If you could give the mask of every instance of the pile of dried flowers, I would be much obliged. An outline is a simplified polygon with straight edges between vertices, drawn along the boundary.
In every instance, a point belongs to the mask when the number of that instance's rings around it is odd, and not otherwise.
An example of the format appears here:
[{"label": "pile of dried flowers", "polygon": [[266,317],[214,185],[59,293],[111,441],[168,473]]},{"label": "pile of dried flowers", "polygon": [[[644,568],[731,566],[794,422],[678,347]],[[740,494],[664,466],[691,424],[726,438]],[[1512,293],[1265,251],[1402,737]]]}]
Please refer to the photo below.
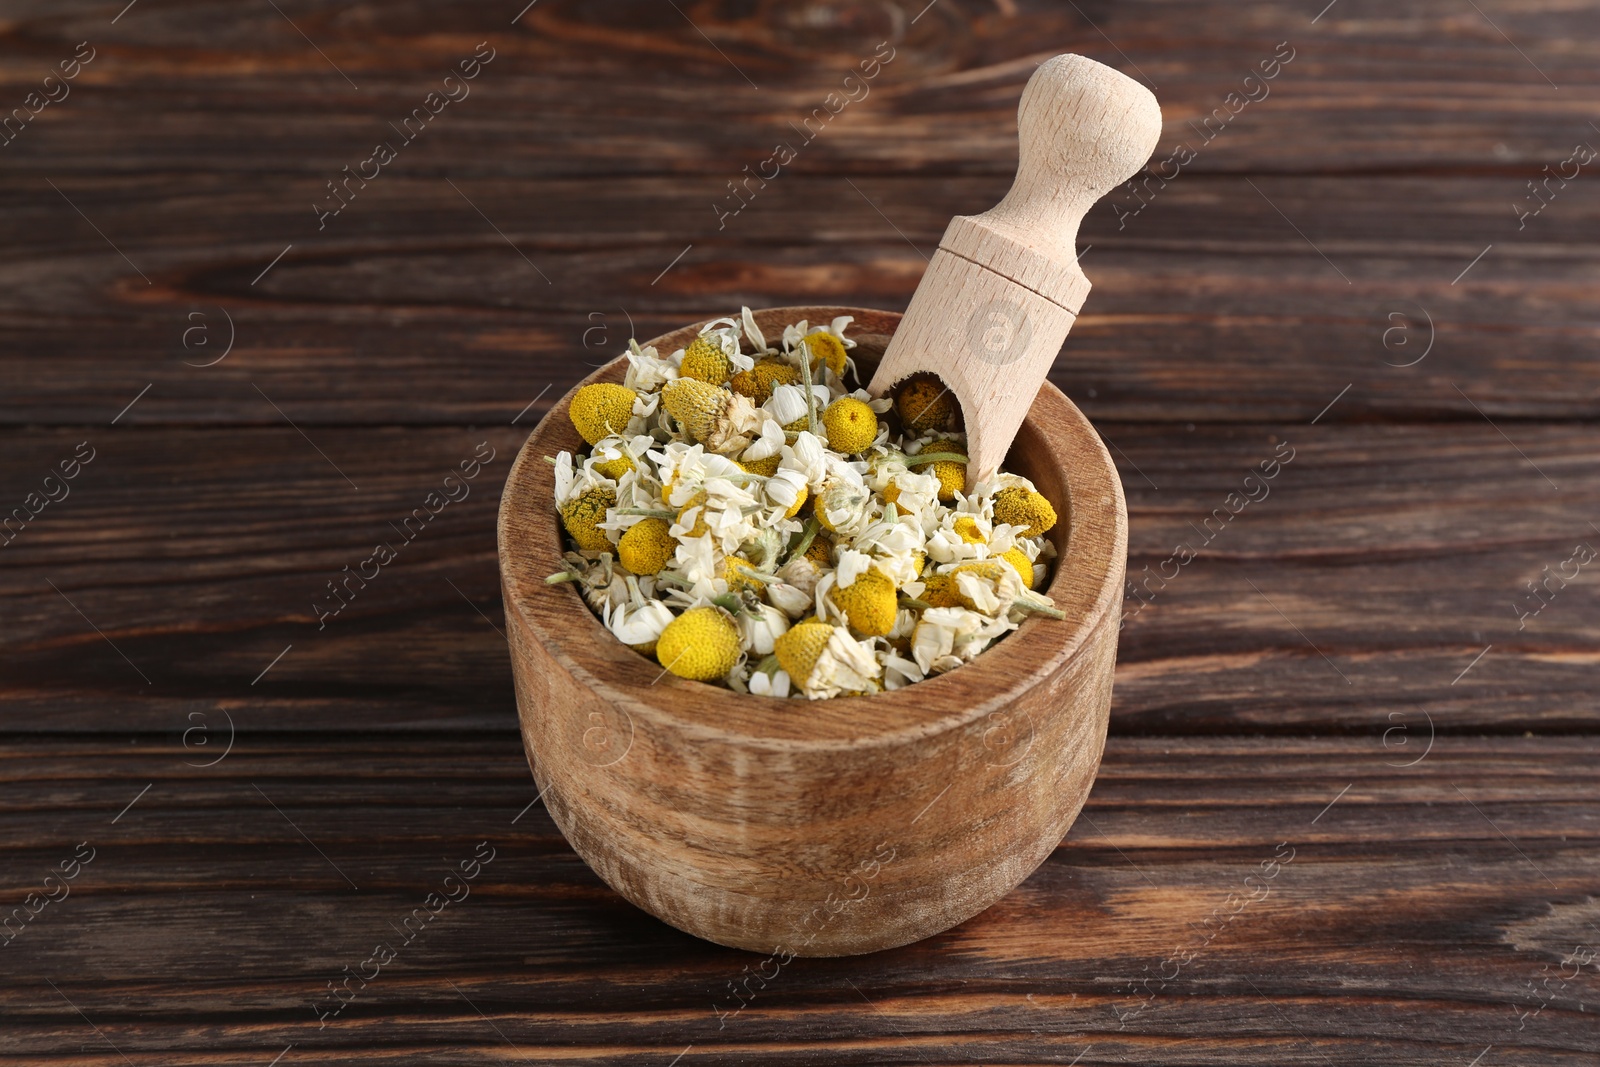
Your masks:
[{"label": "pile of dried flowers", "polygon": [[664,356],[631,340],[624,384],[591,384],[576,392],[568,413],[591,451],[555,456],[555,503],[573,547],[551,583],[572,581],[615,636],[678,676],[756,694],[821,698],[897,689],[968,662],[1031,613],[1064,617],[1039,589],[1055,552],[1044,535],[1057,521],[1051,505],[1026,478],[1002,471],[986,483],[969,484],[956,404],[934,379],[914,378],[898,386],[892,398],[873,399],[859,386],[844,315],[825,325],[791,324],[773,347],[746,307],[739,318],[713,320],[685,349]]}]

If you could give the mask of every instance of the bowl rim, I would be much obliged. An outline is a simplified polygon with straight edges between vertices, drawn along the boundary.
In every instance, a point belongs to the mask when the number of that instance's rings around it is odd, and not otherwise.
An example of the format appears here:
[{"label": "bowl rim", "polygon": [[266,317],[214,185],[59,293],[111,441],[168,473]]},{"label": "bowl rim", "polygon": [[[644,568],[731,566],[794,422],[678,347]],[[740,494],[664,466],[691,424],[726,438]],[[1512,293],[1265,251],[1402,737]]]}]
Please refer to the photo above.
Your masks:
[{"label": "bowl rim", "polygon": [[[541,456],[585,445],[566,415],[574,393],[587,384],[621,380],[627,357],[618,356],[587,375],[553,404],[526,439],[508,473],[496,522],[503,598],[512,640],[526,633],[579,684],[628,715],[702,739],[738,737],[742,743],[805,750],[899,744],[908,739],[960,729],[1002,709],[1035,684],[1050,682],[1078,658],[1120,599],[1126,559],[1126,515],[1121,480],[1103,442],[1080,410],[1052,383],[1043,384],[1024,424],[1051,420],[1056,437],[1070,440],[1082,462],[1062,465],[1068,508],[1070,525],[1047,592],[1068,615],[1066,622],[1032,617],[972,661],[946,673],[897,689],[863,696],[807,701],[743,694],[718,686],[675,677],[616,639],[568,582],[550,587],[542,579],[559,568],[564,545],[553,501],[553,468]],[[802,305],[754,311],[757,322],[768,333],[800,320],[825,323],[840,315],[853,316],[850,337],[889,337],[902,313],[844,306]],[[683,347],[711,317],[640,343],[670,352]],[[1085,569],[1082,548],[1100,546],[1096,575]],[[560,626],[548,624],[541,614],[560,615]]]}]

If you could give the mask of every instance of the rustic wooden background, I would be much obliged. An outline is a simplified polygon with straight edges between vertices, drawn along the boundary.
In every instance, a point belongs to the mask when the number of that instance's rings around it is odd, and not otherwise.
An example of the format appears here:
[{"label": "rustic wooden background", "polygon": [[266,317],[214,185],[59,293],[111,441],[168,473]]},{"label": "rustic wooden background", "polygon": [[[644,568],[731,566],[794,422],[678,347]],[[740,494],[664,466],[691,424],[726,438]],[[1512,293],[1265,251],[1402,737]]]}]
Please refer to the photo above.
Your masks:
[{"label": "rustic wooden background", "polygon": [[[94,858],[0,946],[0,1062],[11,1064],[1235,1064],[1591,1065],[1600,1049],[1599,607],[1582,549],[1600,544],[1600,180],[1579,149],[1600,143],[1600,4],[1578,0],[1305,0],[1269,3],[983,0],[779,3],[774,0],[399,2],[324,0],[9,0],[0,19],[0,109],[20,107],[85,40],[94,53],[69,90],[1,144],[0,513],[23,505],[85,441],[94,460],[0,550],[0,916],[24,908],[76,851]],[[1124,192],[1083,226],[1092,293],[1054,376],[1106,434],[1128,488],[1132,575],[1155,569],[1283,441],[1295,451],[1277,479],[1125,623],[1106,763],[1083,818],[1045,866],[996,907],[942,937],[867,958],[794,961],[740,1007],[730,991],[761,959],[693,940],[622,903],[573,855],[537,802],[519,741],[500,617],[492,519],[509,460],[548,402],[627,340],[748,305],[840,302],[903,308],[949,216],[989,207],[1010,181],[1016,97],[1036,62],[1061,50],[1087,53],[1153,85],[1166,111],[1160,161],[1186,143],[1196,154],[1142,209]],[[312,602],[483,441],[497,458],[357,599],[319,631]],[[320,230],[313,206],[483,41],[494,53],[476,81]],[[715,205],[885,40],[895,57],[798,157],[719,229]],[[327,987],[366,959],[482,840],[494,861],[335,1017]],[[1294,58],[1207,142],[1195,127],[1281,45]]]}]

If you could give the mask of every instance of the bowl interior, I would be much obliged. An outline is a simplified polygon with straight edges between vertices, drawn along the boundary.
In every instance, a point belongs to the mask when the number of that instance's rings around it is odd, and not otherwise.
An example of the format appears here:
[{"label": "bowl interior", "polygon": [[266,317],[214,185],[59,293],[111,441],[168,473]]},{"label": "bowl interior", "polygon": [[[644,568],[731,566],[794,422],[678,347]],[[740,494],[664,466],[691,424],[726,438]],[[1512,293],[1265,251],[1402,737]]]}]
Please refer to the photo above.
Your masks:
[{"label": "bowl interior", "polygon": [[[899,737],[903,732],[940,731],[992,712],[1074,655],[1119,598],[1126,554],[1126,525],[1120,482],[1102,443],[1080,411],[1052,384],[1043,386],[1003,466],[1030,479],[1052,503],[1061,519],[1049,535],[1058,554],[1046,592],[1067,615],[1066,621],[1032,617],[968,665],[894,692],[812,701],[747,696],[718,687],[677,678],[615,639],[569,584],[547,585],[543,578],[561,568],[562,537],[553,502],[553,468],[543,457],[587,447],[567,417],[571,396],[585,383],[622,380],[627,363],[621,356],[594,372],[553,406],[528,438],[510,472],[500,511],[500,557],[506,607],[577,678],[631,713],[664,717],[689,730],[734,731],[769,743],[852,744]],[[814,324],[847,314],[855,317],[845,333],[858,343],[851,352],[864,383],[901,318],[897,313],[842,307],[771,308],[755,314],[758,325],[774,341],[786,324],[804,319]],[[665,354],[684,346],[698,333],[698,322],[648,342]]]}]

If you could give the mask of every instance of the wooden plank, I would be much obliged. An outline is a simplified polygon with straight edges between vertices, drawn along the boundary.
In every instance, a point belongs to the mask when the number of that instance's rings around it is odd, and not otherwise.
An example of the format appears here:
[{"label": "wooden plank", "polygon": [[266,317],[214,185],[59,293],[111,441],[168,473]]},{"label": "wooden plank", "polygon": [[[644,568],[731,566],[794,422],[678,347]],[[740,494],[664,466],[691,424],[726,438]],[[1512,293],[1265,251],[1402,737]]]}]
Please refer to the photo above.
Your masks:
[{"label": "wooden plank", "polygon": [[[0,271],[0,314],[13,340],[0,359],[11,388],[0,402],[0,423],[107,423],[150,384],[127,423],[275,422],[263,392],[305,424],[505,422],[548,387],[555,396],[637,335],[640,339],[739,307],[824,302],[904,308],[949,217],[989,207],[1004,193],[1003,178],[926,178],[786,177],[719,235],[705,181],[542,182],[534,188],[504,179],[455,183],[504,232],[504,239],[440,178],[397,176],[349,209],[366,211],[360,226],[318,239],[314,225],[285,227],[284,205],[297,199],[292,181],[247,194],[220,177],[175,195],[170,176],[65,182],[62,189],[140,266],[144,280],[51,190],[13,181],[17,257]],[[1512,178],[1264,178],[1184,176],[1158,192],[1140,214],[1121,220],[1104,204],[1085,222],[1083,264],[1095,286],[1052,376],[1093,418],[1186,421],[1310,419],[1345,385],[1358,385],[1328,418],[1478,419],[1473,403],[1497,418],[1595,418],[1600,407],[1590,304],[1600,209],[1594,190],[1575,185],[1520,233],[1512,208],[1521,184]]]},{"label": "wooden plank", "polygon": [[[696,173],[732,176],[761,160],[834,91],[856,95],[805,149],[797,166],[1008,173],[1017,93],[1038,60],[1062,51],[1081,52],[1155,84],[1167,114],[1168,152],[1235,92],[1255,95],[1192,164],[1196,170],[1526,166],[1530,173],[1587,136],[1600,14],[1590,5],[1537,0],[1471,11],[1447,0],[1412,2],[1401,14],[1374,0],[1345,0],[1319,16],[1318,5],[1276,4],[1247,13],[1223,2],[995,6],[975,0],[945,0],[913,22],[924,4],[867,5],[812,18],[777,7],[741,15],[704,2],[671,8],[639,1],[595,11],[575,0],[544,0],[512,26],[509,13],[462,2],[430,5],[426,14],[298,5],[280,13],[206,2],[186,7],[184,18],[108,19],[94,3],[48,6],[15,18],[23,30],[0,58],[0,78],[20,96],[87,35],[99,50],[65,101],[46,110],[7,151],[11,161],[35,173],[216,169],[240,175],[294,171],[321,182],[358,161],[485,39],[496,52],[463,99],[442,111],[428,137],[477,146],[456,158],[462,167],[539,176]],[[864,89],[843,79],[890,40],[893,58]],[[1282,43],[1294,57],[1265,87],[1244,82]]]},{"label": "wooden plank", "polygon": [[[98,451],[59,503],[50,504],[8,544],[0,584],[8,621],[3,694],[16,730],[184,730],[188,713],[230,709],[246,730],[489,728],[505,724],[512,702],[498,593],[493,521],[504,473],[524,435],[514,427],[393,430],[312,427],[308,439],[287,428],[6,430],[9,469],[0,479],[0,498],[18,506],[85,437]],[[1600,545],[1594,428],[1507,423],[1507,437],[1480,419],[1478,425],[1338,425],[1247,427],[1103,424],[1122,473],[1131,515],[1129,572],[1141,592],[1127,594],[1113,720],[1121,728],[1161,732],[1356,730],[1379,733],[1400,720],[1421,732],[1429,715],[1439,731],[1591,729],[1599,712],[1592,686],[1600,607],[1588,593],[1594,567],[1571,561],[1578,544]],[[461,501],[449,505],[321,629],[314,605],[334,606],[326,587],[404,521],[482,441],[495,451]],[[1289,458],[1269,480],[1258,474],[1274,457]],[[1199,553],[1180,565],[1180,545]]]},{"label": "wooden plank", "polygon": [[[1527,592],[1596,538],[1595,192],[1576,179],[1519,229],[1529,181],[1591,142],[1600,4],[1545,1],[1272,4],[941,1],[935,5],[538,4],[393,6],[172,4],[26,1],[8,12],[0,81],[13,106],[85,37],[100,51],[71,91],[4,148],[8,249],[0,274],[0,509],[18,505],[84,440],[98,451],[59,500],[0,549],[0,917],[85,841],[97,851],[72,890],[0,950],[0,1064],[988,1063],[1593,1064],[1600,928],[1594,670],[1600,616],[1587,575]],[[622,342],[737,307],[824,301],[902,308],[949,216],[987,209],[1008,184],[1017,93],[1039,59],[1070,49],[1155,83],[1167,120],[1156,161],[1195,146],[1179,177],[1119,196],[1084,222],[1091,295],[1054,375],[1104,432],[1126,483],[1135,581],[1195,545],[1199,556],[1128,600],[1110,742],[1084,818],[1034,877],[988,912],[941,937],[869,958],[791,961],[739,1012],[730,987],[762,962],[676,933],[621,902],[576,858],[541,808],[515,731],[490,530],[506,463],[547,403]],[[472,90],[321,230],[311,202],[484,39],[498,52]],[[328,580],[361,558],[482,440],[497,450],[486,471],[321,631],[310,604]],[[482,877],[325,1027],[314,1005],[485,839],[499,849]],[[713,205],[887,36],[897,57],[754,201],[721,227]],[[1296,51],[1277,79],[1209,141],[1196,127],[1281,40]],[[1229,498],[1283,444],[1296,450],[1258,501]],[[1281,845],[1295,849],[1260,900],[1246,900]]]},{"label": "wooden plank", "polygon": [[[1284,1063],[1466,1061],[1492,1043],[1498,1062],[1575,1064],[1600,1049],[1584,1008],[1600,986],[1594,965],[1560,966],[1575,945],[1595,945],[1597,755],[1594,738],[1444,738],[1413,768],[1394,769],[1362,738],[1214,739],[1112,736],[1086,815],[1042,869],[996,907],[951,932],[906,948],[847,961],[793,960],[739,1013],[726,988],[762,959],[682,936],[620,902],[570,853],[538,804],[513,824],[534,790],[515,734],[480,737],[253,739],[211,769],[187,769],[184,747],[10,736],[0,756],[5,902],[20,897],[84,839],[97,850],[71,891],[7,946],[0,1054],[13,1062],[108,1062],[116,1058],[65,998],[133,1062],[265,1062],[292,1042],[299,1062],[401,1062],[446,1047],[453,1062],[669,1060],[687,1045],[710,1062],[1031,1062],[1089,1052],[1082,1061],[1236,1062],[1247,1055]],[[356,966],[482,840],[496,851],[470,889],[322,1029],[312,1004],[346,965]],[[1178,969],[1164,988],[1135,982]]]}]

